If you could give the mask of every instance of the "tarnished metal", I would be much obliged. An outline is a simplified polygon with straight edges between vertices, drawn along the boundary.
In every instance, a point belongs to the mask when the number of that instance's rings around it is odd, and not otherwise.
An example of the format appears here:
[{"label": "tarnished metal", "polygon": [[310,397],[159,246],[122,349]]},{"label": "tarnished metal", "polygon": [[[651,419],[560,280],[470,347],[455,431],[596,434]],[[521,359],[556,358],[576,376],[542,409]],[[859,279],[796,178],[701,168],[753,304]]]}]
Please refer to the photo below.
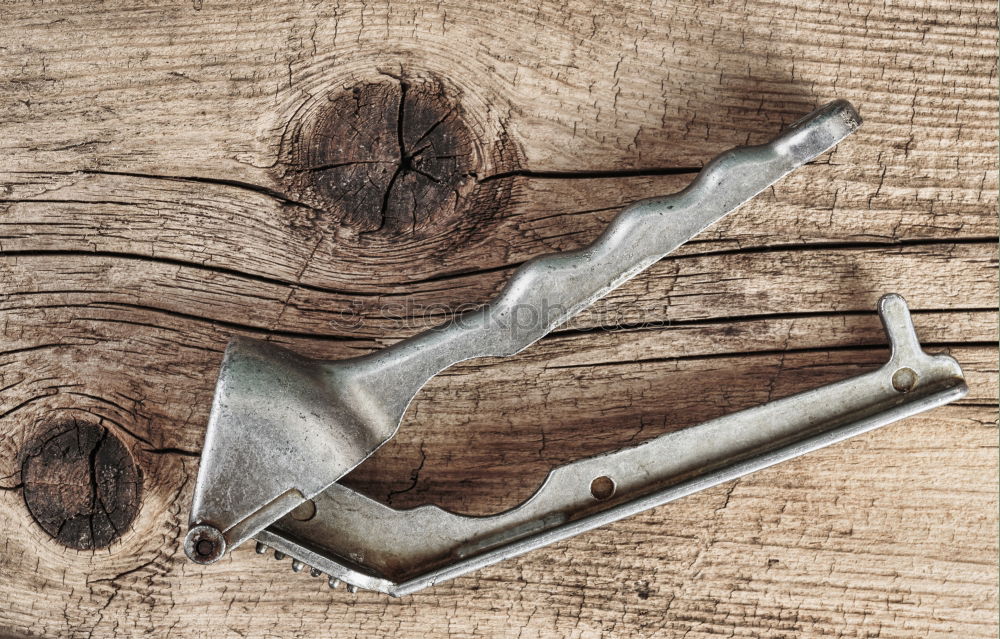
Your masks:
[{"label": "tarnished metal", "polygon": [[711,161],[685,190],[673,195],[640,201],[625,209],[593,244],[581,250],[536,258],[519,267],[496,300],[471,313],[370,355],[343,361],[316,361],[260,341],[234,338],[224,357],[206,435],[185,546],[189,558],[202,564],[216,561],[225,552],[257,534],[300,504],[317,497],[394,435],[409,402],[428,379],[454,363],[476,357],[514,355],[798,167],[826,151],[859,127],[861,118],[847,101],[834,101],[798,121],[768,144],[729,150]]},{"label": "tarnished metal", "polygon": [[968,392],[959,365],[952,357],[927,355],[920,347],[904,300],[896,294],[882,297],[877,308],[891,344],[891,357],[878,370],[664,435],[636,446],[571,463],[554,469],[534,495],[518,507],[497,515],[482,517],[457,515],[430,504],[409,510],[395,510],[336,483],[315,498],[315,515],[306,522],[288,516],[256,535],[260,545],[274,548],[276,556],[295,558],[291,567],[307,565],[349,585],[400,596],[586,531],[958,399]]}]

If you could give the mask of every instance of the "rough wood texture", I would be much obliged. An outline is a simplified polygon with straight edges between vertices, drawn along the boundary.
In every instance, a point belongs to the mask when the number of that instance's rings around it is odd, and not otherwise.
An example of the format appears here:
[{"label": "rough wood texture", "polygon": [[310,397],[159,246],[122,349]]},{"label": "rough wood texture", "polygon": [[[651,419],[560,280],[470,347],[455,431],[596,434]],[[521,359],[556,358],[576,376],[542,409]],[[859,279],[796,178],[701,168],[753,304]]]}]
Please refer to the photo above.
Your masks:
[{"label": "rough wood texture", "polygon": [[[624,2],[269,2],[194,0],[186,4],[14,3],[0,7],[0,605],[0,637],[214,636],[697,637],[997,637],[997,6],[988,2]],[[467,512],[490,512],[518,503],[554,465],[871,369],[887,354],[873,308],[878,295],[894,290],[909,299],[922,341],[962,362],[972,391],[963,401],[402,600],[333,591],[245,548],[207,569],[186,562],[180,545],[219,358],[232,333],[261,336],[319,357],[347,357],[393,342],[495,292],[516,265],[538,253],[582,246],[632,199],[679,190],[711,155],[735,144],[758,142],[833,96],[858,104],[867,125],[835,151],[798,172],[517,358],[469,362],[435,378],[417,398],[398,436],[347,481],[384,502],[404,507],[430,501]],[[91,424],[125,443],[142,473],[141,508],[129,529],[106,550],[73,550],[58,542],[30,515],[21,471],[37,437],[66,422]]]}]

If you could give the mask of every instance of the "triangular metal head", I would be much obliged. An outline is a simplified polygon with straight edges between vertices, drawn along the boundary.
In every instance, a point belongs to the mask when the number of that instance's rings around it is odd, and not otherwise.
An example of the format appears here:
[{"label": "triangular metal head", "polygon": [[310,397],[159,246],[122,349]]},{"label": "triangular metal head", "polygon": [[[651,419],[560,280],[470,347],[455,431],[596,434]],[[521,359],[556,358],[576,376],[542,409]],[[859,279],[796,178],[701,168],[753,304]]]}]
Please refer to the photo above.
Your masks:
[{"label": "triangular metal head", "polygon": [[384,420],[360,406],[359,399],[363,394],[352,392],[348,365],[337,366],[301,356],[266,342],[238,337],[230,342],[223,360],[212,407],[195,490],[185,551],[194,562],[211,564],[226,552],[330,485],[371,455],[386,438],[370,429]]}]

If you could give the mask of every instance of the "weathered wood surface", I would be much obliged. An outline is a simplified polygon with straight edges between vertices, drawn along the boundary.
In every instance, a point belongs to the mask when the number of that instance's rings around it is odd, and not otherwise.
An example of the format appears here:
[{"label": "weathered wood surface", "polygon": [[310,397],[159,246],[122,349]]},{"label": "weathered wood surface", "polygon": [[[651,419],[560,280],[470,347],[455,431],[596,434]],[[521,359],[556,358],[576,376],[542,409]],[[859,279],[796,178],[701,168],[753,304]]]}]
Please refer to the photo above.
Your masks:
[{"label": "weathered wood surface", "polygon": [[[993,637],[997,635],[997,173],[996,6],[986,2],[606,3],[586,2],[229,3],[195,0],[191,4],[11,4],[0,7],[0,533],[0,636],[542,636]],[[630,200],[680,189],[712,154],[735,144],[758,142],[833,96],[851,99],[867,118],[864,128],[833,152],[785,180],[517,358],[465,363],[434,379],[417,398],[397,438],[349,477],[350,484],[387,503],[404,507],[430,501],[468,512],[490,512],[518,503],[554,465],[871,369],[887,355],[873,304],[889,290],[907,296],[923,342],[960,360],[971,392],[958,403],[401,600],[335,591],[243,548],[211,568],[190,565],[179,549],[219,358],[232,333],[263,337],[317,356],[344,357],[369,351],[438,321],[463,304],[488,300],[518,264],[537,253],[583,246]],[[129,529],[106,550],[74,550],[56,541],[31,517],[21,467],[38,436],[73,421],[101,426],[127,445],[142,472],[141,508]],[[80,497],[75,475],[64,492]]]}]

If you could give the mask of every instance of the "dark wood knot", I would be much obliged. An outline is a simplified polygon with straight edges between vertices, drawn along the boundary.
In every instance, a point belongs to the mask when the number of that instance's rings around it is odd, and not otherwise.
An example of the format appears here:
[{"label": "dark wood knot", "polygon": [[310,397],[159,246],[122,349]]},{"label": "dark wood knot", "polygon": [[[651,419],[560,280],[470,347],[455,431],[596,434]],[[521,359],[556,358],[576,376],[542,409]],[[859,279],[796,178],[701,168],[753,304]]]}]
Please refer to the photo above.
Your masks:
[{"label": "dark wood knot", "polygon": [[[319,208],[337,214],[342,223],[363,235],[396,236],[401,234],[438,235],[469,224],[458,220],[471,211],[475,217],[490,218],[494,212],[480,209],[499,207],[497,191],[510,185],[479,182],[484,161],[483,145],[474,132],[482,128],[473,125],[454,90],[435,77],[382,77],[334,91],[302,111],[301,120],[290,123],[283,142],[285,156],[280,177],[292,193]],[[503,152],[503,143],[489,145],[489,162],[494,163]]]},{"label": "dark wood knot", "polygon": [[23,494],[28,510],[40,526],[60,543],[72,548],[87,550],[106,547],[121,536],[131,524],[139,510],[142,487],[141,473],[126,447],[115,435],[105,428],[86,422],[71,421],[52,428],[26,446],[22,467]]}]

